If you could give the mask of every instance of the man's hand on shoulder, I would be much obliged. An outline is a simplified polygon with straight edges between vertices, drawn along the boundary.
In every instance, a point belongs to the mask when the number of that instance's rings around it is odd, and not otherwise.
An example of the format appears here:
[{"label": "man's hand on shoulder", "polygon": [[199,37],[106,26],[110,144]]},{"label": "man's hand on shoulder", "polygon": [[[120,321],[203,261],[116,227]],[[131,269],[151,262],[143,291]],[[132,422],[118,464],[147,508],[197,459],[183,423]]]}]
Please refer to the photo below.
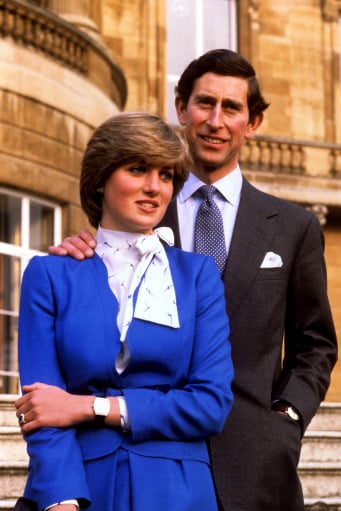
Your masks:
[{"label": "man's hand on shoulder", "polygon": [[79,234],[65,238],[58,246],[50,246],[47,253],[59,256],[63,256],[68,255],[78,260],[82,260],[86,258],[91,258],[94,254],[94,249],[96,246],[96,241],[94,237],[90,232],[86,230],[82,230]]}]

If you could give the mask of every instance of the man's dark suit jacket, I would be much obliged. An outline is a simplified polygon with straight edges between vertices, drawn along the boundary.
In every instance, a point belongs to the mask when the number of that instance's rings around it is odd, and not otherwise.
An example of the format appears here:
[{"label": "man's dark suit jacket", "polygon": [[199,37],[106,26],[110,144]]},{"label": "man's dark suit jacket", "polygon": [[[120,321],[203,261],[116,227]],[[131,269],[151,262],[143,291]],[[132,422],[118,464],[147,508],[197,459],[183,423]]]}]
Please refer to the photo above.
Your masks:
[{"label": "man's dark suit jacket", "polygon": [[[317,217],[303,208],[259,191],[243,178],[240,203],[229,253],[223,277],[226,292],[227,310],[230,320],[232,353],[235,369],[234,391],[235,403],[222,433],[212,438],[210,442],[212,468],[221,509],[225,511],[303,511],[303,496],[297,473],[301,444],[301,437],[324,397],[330,382],[330,374],[337,358],[337,341],[326,290],[326,275],[323,251],[324,243],[322,231]],[[275,399],[285,400],[297,408],[302,418],[301,425],[286,416],[272,410],[271,405]],[[176,205],[173,200],[162,223],[173,227],[177,245],[181,247]],[[260,268],[266,255],[270,251],[280,257],[283,263],[281,267]]]}]

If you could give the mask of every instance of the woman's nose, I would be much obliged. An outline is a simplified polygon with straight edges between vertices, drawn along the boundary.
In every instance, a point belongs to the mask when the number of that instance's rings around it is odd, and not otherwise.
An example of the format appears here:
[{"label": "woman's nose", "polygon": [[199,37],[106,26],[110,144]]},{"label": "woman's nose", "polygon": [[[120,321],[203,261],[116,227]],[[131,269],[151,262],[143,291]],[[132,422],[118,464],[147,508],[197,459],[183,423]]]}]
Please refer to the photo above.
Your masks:
[{"label": "woman's nose", "polygon": [[157,171],[151,171],[146,174],[146,176],[144,188],[146,192],[153,193],[158,193],[160,189],[160,183],[159,172]]}]

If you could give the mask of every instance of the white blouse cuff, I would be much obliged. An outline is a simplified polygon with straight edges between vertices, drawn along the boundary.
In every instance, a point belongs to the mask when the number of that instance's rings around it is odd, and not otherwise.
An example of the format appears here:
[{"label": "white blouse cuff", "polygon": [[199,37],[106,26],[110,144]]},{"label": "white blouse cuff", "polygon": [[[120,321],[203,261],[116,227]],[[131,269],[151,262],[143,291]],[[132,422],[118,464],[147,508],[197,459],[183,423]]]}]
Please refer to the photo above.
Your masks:
[{"label": "white blouse cuff", "polygon": [[77,500],[75,499],[68,499],[70,500],[65,500],[51,505],[45,508],[45,511],[46,511],[53,507],[54,506],[62,504],[70,504],[75,505],[79,510],[79,505]]},{"label": "white blouse cuff", "polygon": [[130,423],[128,411],[125,399],[123,396],[117,396],[119,405],[121,424],[121,428],[123,432],[126,432],[130,431]]}]

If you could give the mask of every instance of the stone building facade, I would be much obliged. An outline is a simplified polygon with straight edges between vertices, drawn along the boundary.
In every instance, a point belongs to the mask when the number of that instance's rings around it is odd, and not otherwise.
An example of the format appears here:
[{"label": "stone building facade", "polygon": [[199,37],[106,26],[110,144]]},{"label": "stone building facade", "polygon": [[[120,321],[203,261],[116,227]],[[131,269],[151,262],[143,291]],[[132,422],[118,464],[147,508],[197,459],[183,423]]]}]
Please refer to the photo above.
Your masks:
[{"label": "stone building facade", "polygon": [[[0,300],[0,393],[15,392],[15,350],[18,291],[22,267],[33,252],[46,250],[47,246],[88,225],[79,205],[78,180],[81,156],[92,129],[108,116],[120,110],[144,109],[166,116],[167,22],[167,0],[36,0],[0,0],[0,289],[7,289]],[[341,338],[341,81],[340,35],[341,0],[286,0],[235,0],[237,48],[255,66],[266,99],[271,103],[259,134],[243,149],[240,162],[246,175],[259,188],[312,209],[318,214],[324,227],[330,298],[338,332]],[[341,363],[335,370],[327,400],[341,401]],[[25,206],[31,212],[32,236],[25,240]],[[12,220],[13,201],[20,210],[17,223]],[[175,0],[181,8],[191,0]]]}]

